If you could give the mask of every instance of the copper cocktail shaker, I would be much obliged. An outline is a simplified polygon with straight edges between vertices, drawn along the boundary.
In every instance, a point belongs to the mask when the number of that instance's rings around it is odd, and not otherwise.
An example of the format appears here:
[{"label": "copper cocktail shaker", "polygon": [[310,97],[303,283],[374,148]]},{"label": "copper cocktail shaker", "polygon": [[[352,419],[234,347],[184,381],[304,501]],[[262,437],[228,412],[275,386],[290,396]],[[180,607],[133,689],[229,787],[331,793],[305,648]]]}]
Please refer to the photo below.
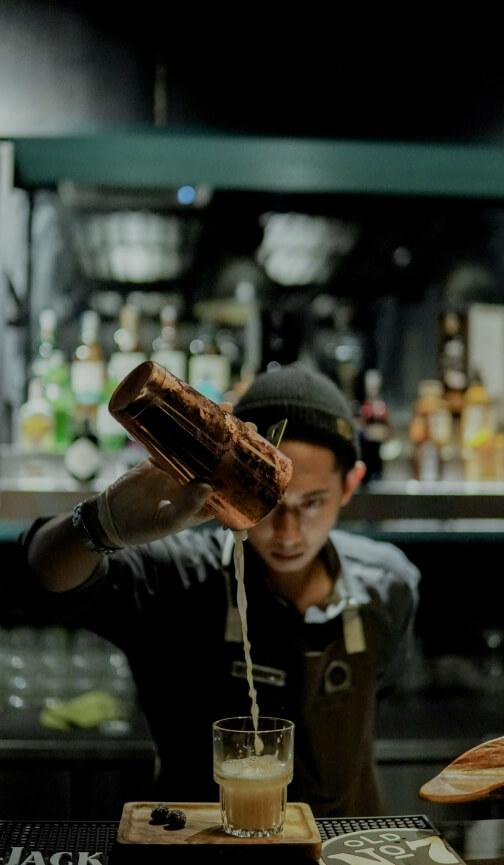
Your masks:
[{"label": "copper cocktail shaker", "polygon": [[235,530],[246,529],[256,524],[278,503],[292,475],[292,463],[288,458],[257,432],[154,362],[148,361],[139,365],[118,385],[109,402],[109,410],[134,438],[146,447],[154,462],[183,485],[195,479],[207,482],[214,488],[205,506],[207,511],[224,525]]}]

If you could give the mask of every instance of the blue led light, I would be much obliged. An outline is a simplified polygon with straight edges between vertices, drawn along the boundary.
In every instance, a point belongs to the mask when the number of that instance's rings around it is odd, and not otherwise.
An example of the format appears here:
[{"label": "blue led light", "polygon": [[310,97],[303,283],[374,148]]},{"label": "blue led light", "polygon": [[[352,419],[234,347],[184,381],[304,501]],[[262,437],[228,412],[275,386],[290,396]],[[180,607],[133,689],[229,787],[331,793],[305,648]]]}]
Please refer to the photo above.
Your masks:
[{"label": "blue led light", "polygon": [[196,189],[192,186],[187,185],[180,187],[177,191],[177,200],[180,204],[184,205],[188,205],[193,204],[196,198]]}]

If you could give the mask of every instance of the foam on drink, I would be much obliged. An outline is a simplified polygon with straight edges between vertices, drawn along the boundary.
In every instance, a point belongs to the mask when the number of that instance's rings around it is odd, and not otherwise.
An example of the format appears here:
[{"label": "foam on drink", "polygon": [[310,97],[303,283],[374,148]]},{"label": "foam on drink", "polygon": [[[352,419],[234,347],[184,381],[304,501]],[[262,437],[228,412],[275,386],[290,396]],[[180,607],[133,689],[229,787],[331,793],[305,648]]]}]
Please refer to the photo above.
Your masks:
[{"label": "foam on drink", "polygon": [[224,760],[215,774],[215,779],[220,786],[221,804],[228,824],[233,827],[239,827],[242,831],[267,832],[281,831],[285,814],[287,786],[292,777],[292,767],[287,763],[280,760],[274,754],[254,755],[241,759]]}]

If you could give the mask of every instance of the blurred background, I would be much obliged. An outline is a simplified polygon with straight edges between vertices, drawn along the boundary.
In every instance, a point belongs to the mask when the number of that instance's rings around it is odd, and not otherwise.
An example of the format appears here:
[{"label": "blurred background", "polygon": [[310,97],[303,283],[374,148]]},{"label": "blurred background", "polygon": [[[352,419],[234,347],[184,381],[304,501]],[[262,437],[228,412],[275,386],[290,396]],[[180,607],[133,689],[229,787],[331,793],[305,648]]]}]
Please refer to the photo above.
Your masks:
[{"label": "blurred background", "polygon": [[[367,483],[343,514],[346,527],[399,544],[424,572],[414,660],[403,687],[382,699],[377,748],[390,813],[421,810],[439,818],[443,809],[417,802],[416,791],[435,771],[467,747],[502,732],[501,702],[504,689],[504,624],[497,599],[504,522],[504,73],[500,40],[502,17],[491,3],[466,8],[428,4],[405,13],[393,3],[372,13],[362,4],[278,25],[249,10],[184,23],[152,2],[118,9],[93,3],[1,0],[0,9],[0,543],[4,569],[13,568],[14,540],[33,518],[71,506],[143,456],[111,420],[106,405],[116,383],[141,360],[153,358],[212,398],[236,400],[256,372],[299,359],[337,380],[352,404],[368,469]],[[128,788],[136,800],[151,773],[154,756],[123,658],[109,646],[93,643],[94,675],[79,671],[86,639],[79,633],[27,630],[7,592],[0,586],[0,775],[9,780],[4,806],[14,814],[34,813],[28,788],[51,815],[96,815],[95,784],[104,791],[98,816],[114,815]],[[93,702],[96,724],[82,726],[89,704],[57,729],[49,709],[98,690],[117,702]],[[45,796],[56,780],[60,799]]]}]

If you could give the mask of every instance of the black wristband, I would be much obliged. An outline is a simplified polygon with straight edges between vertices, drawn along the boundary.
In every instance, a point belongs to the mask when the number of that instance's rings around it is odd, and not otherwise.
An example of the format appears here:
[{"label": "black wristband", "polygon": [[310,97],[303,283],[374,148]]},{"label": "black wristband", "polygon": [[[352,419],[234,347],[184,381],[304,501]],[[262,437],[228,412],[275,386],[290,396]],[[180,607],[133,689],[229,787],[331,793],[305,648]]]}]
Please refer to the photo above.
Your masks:
[{"label": "black wristband", "polygon": [[97,511],[96,498],[82,501],[74,507],[72,514],[72,524],[78,533],[86,549],[93,552],[110,554],[122,548],[123,547],[111,545],[99,521]]}]

